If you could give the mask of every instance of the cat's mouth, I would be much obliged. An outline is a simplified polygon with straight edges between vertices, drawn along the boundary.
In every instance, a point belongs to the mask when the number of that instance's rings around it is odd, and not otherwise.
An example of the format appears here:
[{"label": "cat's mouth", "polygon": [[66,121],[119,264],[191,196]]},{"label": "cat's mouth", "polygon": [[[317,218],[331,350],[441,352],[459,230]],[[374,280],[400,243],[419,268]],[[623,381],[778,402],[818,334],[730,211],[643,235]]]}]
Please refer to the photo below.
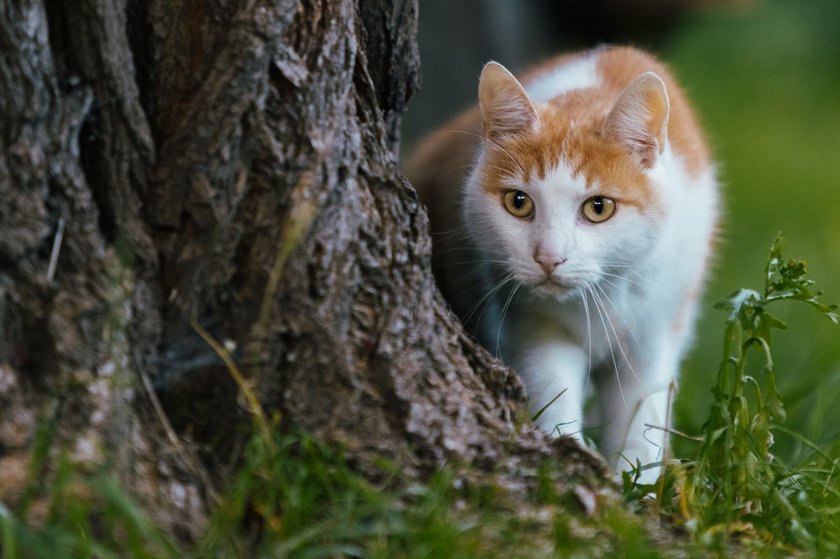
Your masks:
[{"label": "cat's mouth", "polygon": [[554,296],[552,297],[562,296],[570,293],[576,289],[576,286],[555,276],[545,276],[532,284],[532,287],[537,294],[545,296]]}]

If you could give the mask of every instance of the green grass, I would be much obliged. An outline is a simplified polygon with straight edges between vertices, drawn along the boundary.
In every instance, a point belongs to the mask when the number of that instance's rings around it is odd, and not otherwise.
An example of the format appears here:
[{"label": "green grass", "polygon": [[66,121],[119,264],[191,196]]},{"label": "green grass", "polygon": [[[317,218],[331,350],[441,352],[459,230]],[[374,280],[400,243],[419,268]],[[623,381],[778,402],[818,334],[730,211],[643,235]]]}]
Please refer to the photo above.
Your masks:
[{"label": "green grass", "polygon": [[100,558],[123,557],[143,558],[179,556],[177,548],[160,529],[153,524],[142,510],[126,493],[107,471],[85,476],[77,471],[66,458],[60,458],[48,484],[42,485],[34,481],[30,486],[38,496],[45,497],[47,506],[44,517],[35,522],[41,526],[36,528],[22,520],[32,512],[27,503],[10,510],[0,504],[0,556],[4,559],[29,558],[60,558],[93,557]]}]

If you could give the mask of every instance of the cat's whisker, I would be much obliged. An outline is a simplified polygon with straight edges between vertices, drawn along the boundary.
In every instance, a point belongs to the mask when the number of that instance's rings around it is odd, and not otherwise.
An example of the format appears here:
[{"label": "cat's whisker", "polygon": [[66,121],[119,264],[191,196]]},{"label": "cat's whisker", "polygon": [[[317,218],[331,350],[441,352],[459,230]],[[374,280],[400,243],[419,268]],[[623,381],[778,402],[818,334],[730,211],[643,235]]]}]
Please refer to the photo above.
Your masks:
[{"label": "cat's whisker", "polygon": [[505,318],[511,303],[517,292],[522,284],[517,283],[511,291],[502,310],[497,334],[495,355],[498,357],[501,357],[500,349],[500,345],[501,335]]},{"label": "cat's whisker", "polygon": [[437,229],[431,232],[433,236],[440,234],[445,234],[455,232],[462,234],[466,237],[466,233],[463,231],[461,227],[456,227],[449,229]]},{"label": "cat's whisker", "polygon": [[434,254],[438,254],[444,251],[450,251],[454,249],[467,250],[475,250],[470,247],[470,239],[462,232],[451,232],[447,233],[432,233],[433,250]]},{"label": "cat's whisker", "polygon": [[637,268],[638,264],[634,262],[622,260],[607,260],[605,259],[600,261],[602,265],[609,267],[633,268]]},{"label": "cat's whisker", "polygon": [[436,266],[441,267],[455,266],[460,265],[483,264],[507,264],[507,260],[477,259],[476,260],[472,260],[456,261],[436,264]]},{"label": "cat's whisker", "polygon": [[[487,268],[482,266],[476,265],[462,270],[458,270],[460,276],[455,279],[451,279],[447,278],[447,285],[454,287],[463,285],[472,281],[475,285],[464,288],[458,288],[468,291],[481,287],[486,288],[488,282],[491,278],[486,276]],[[433,267],[446,270],[449,266],[453,266],[457,263],[449,262],[437,263]],[[487,263],[491,264],[492,262],[488,260]],[[507,275],[512,275],[509,271]]]},{"label": "cat's whisker", "polygon": [[608,265],[601,263],[600,270],[600,274],[611,276],[626,280],[637,285],[644,286],[646,285],[645,280],[637,266],[622,266]]},{"label": "cat's whisker", "polygon": [[[510,272],[506,277],[501,280],[498,284],[487,292],[473,307],[468,313],[463,321],[465,325],[468,324],[475,313],[485,302],[489,303],[491,297],[501,289],[505,285],[516,277]],[[484,311],[482,309],[482,313],[477,317],[477,322],[479,322]],[[486,303],[483,308],[486,309]]]},{"label": "cat's whisker", "polygon": [[628,274],[620,275],[622,274],[616,274],[604,271],[601,271],[601,275],[605,277],[610,277],[626,281],[635,285],[642,287],[649,287],[644,282],[637,280],[633,278]]},{"label": "cat's whisker", "polygon": [[465,169],[469,169],[473,168],[476,164],[471,164],[467,165],[463,165],[454,167],[447,170],[440,175],[436,176],[436,180],[440,181],[441,180],[446,178],[450,175],[454,173]]},{"label": "cat's whisker", "polygon": [[477,276],[481,274],[483,271],[479,266],[466,272],[459,278],[450,282],[449,285],[453,286],[460,286],[470,281],[475,281],[475,285],[470,286],[462,289],[465,293],[471,291],[480,287],[484,288],[485,286],[483,281],[476,281]]},{"label": "cat's whisker", "polygon": [[[466,251],[475,252],[475,248],[465,245],[464,246],[452,247],[443,250],[435,251],[435,255],[441,255],[453,252],[460,251]],[[504,256],[504,252],[500,250],[490,249],[482,249],[482,253],[488,253],[492,254],[494,253],[498,255]]]},{"label": "cat's whisker", "polygon": [[[513,275],[500,283],[497,288],[492,291],[493,293],[497,293],[501,291],[505,286],[515,279]],[[476,320],[476,324],[480,325],[483,316],[489,305],[490,301],[488,301],[484,306],[478,316]]]},{"label": "cat's whisker", "polygon": [[587,336],[588,355],[587,364],[587,371],[586,380],[584,386],[584,392],[588,386],[591,374],[592,354],[592,341],[591,322],[587,296],[588,287],[581,292],[581,299],[585,313]]},{"label": "cat's whisker", "polygon": [[[637,382],[642,383],[634,368],[632,363],[626,353],[605,305],[603,303],[603,298],[602,301],[602,307],[603,305],[607,321],[613,333],[620,352],[624,359],[627,365]],[[599,291],[615,310],[616,314],[627,325],[617,308],[603,289],[596,284],[594,285],[595,295]],[[616,369],[616,374],[618,377],[618,369]],[[628,331],[632,332],[629,328],[628,326]]]},{"label": "cat's whisker", "polygon": [[[603,287],[598,286],[598,288],[613,308],[616,314],[623,323],[634,344],[638,346],[640,341],[637,339],[632,327],[619,310],[617,306],[607,293]],[[622,288],[608,280],[601,278],[606,282],[625,293],[634,297],[640,301],[644,300],[637,295],[628,290],[620,289]]]},{"label": "cat's whisker", "polygon": [[625,406],[627,405],[627,401],[623,389],[618,371],[617,363],[614,350],[612,346],[612,341],[609,334],[604,317],[606,309],[602,310],[603,304],[599,300],[597,292],[592,288],[588,286],[588,290],[592,296],[597,311],[605,333],[613,365],[613,369],[616,374],[616,380],[620,395]]},{"label": "cat's whisker", "polygon": [[504,168],[487,164],[483,166],[486,168],[494,169],[504,174],[509,173],[509,170]]},{"label": "cat's whisker", "polygon": [[528,175],[520,162],[508,151],[497,142],[486,136],[465,130],[451,129],[445,131],[455,133],[463,133],[484,140],[493,145],[506,155],[525,177]]},{"label": "cat's whisker", "polygon": [[601,280],[605,283],[613,287],[616,291],[634,298],[640,301],[645,300],[644,296],[650,294],[650,289],[636,283],[631,280],[625,283],[626,277],[611,275],[602,275]]},{"label": "cat's whisker", "polygon": [[469,238],[467,234],[462,230],[456,229],[450,229],[448,230],[437,230],[431,232],[431,236],[433,241],[446,241],[454,239],[460,237],[464,242],[464,247],[469,242]]},{"label": "cat's whisker", "polygon": [[[630,289],[619,285],[605,278],[601,278],[604,282],[609,284],[621,292],[633,297],[640,302],[644,302],[646,299],[639,294],[634,292]],[[658,316],[662,316],[664,311],[658,306],[647,306],[646,308],[647,312],[652,313]],[[635,341],[638,341],[635,336],[627,321],[621,317]],[[630,279],[623,276],[610,275],[611,277],[615,277],[621,279]],[[632,282],[644,287],[649,287],[637,282]],[[613,303],[614,308],[616,308]]]},{"label": "cat's whisker", "polygon": [[638,278],[633,277],[639,275],[638,269],[634,266],[621,267],[602,264],[601,267],[600,273],[630,279],[634,281],[638,279],[643,279],[639,276]]},{"label": "cat's whisker", "polygon": [[608,284],[620,292],[628,296],[632,297],[638,301],[644,301],[644,299],[634,292],[626,287],[618,284],[610,280],[605,277],[601,277],[602,281]]}]

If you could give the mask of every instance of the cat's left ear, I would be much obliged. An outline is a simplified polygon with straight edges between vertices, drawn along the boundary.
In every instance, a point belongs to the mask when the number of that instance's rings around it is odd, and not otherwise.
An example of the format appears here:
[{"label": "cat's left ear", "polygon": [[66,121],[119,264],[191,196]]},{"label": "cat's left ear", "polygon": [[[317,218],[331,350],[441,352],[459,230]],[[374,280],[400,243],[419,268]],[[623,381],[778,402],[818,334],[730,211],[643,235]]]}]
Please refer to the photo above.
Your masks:
[{"label": "cat's left ear", "polygon": [[648,168],[653,167],[657,156],[661,154],[666,144],[670,105],[666,87],[660,76],[652,72],[646,72],[635,79],[624,89],[609,114],[604,125],[604,133],[608,138],[618,141],[638,156],[643,167]]},{"label": "cat's left ear", "polygon": [[493,141],[498,141],[507,136],[531,132],[537,124],[538,118],[536,110],[519,81],[503,66],[495,62],[489,62],[484,67],[481,74],[479,88],[479,103],[483,119],[485,137]]}]

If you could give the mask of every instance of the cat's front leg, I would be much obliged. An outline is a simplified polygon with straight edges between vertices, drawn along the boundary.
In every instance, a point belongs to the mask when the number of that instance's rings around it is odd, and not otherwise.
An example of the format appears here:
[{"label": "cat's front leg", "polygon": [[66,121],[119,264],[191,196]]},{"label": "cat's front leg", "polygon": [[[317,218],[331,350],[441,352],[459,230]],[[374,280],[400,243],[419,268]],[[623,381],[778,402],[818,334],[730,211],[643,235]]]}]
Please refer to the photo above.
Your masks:
[{"label": "cat's front leg", "polygon": [[570,340],[558,339],[557,335],[534,333],[527,341],[522,343],[514,359],[515,367],[521,374],[528,392],[530,409],[533,417],[539,414],[536,420],[539,427],[553,436],[564,435],[571,436],[583,443],[583,408],[588,368],[588,358],[580,346]]},{"label": "cat's front leg", "polygon": [[654,350],[652,359],[634,362],[632,353],[618,365],[616,371],[603,378],[599,392],[599,406],[604,427],[601,445],[601,450],[618,472],[631,470],[639,464],[646,466],[641,473],[640,483],[653,483],[661,473],[661,463],[665,458],[668,439],[667,432],[675,386],[675,379],[679,361],[679,353],[671,343]]}]

